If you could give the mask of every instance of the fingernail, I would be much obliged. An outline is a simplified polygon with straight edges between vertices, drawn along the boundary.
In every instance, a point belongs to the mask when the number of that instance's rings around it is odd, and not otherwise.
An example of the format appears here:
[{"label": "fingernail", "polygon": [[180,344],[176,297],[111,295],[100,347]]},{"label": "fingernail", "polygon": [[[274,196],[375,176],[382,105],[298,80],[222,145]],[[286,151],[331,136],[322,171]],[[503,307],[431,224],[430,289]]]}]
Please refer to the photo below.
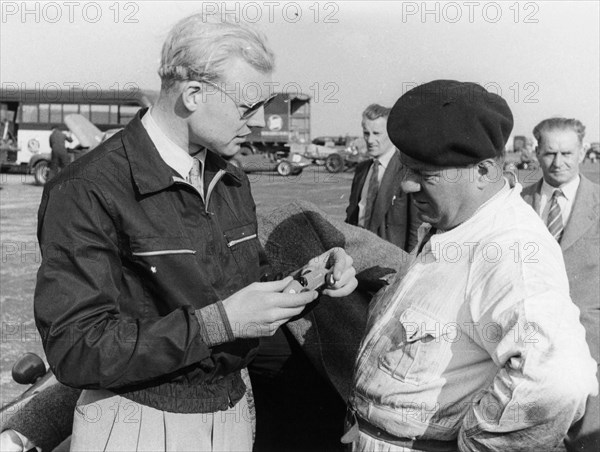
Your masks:
[{"label": "fingernail", "polygon": [[336,280],[333,274],[329,274],[327,278],[327,285],[332,286],[335,284]]}]

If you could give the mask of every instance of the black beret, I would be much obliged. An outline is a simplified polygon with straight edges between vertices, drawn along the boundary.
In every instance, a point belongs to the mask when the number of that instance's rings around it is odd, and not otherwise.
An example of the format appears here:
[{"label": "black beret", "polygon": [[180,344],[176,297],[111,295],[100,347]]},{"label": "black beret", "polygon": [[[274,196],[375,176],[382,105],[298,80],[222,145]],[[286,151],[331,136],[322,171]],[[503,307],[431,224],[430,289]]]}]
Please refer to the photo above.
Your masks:
[{"label": "black beret", "polygon": [[493,158],[502,155],[513,126],[513,116],[505,100],[496,94],[486,91],[481,85],[448,80],[437,80],[419,86],[405,93],[392,107],[387,124],[388,135],[396,147],[407,156],[424,163],[445,167],[461,167],[476,163],[487,158]]}]

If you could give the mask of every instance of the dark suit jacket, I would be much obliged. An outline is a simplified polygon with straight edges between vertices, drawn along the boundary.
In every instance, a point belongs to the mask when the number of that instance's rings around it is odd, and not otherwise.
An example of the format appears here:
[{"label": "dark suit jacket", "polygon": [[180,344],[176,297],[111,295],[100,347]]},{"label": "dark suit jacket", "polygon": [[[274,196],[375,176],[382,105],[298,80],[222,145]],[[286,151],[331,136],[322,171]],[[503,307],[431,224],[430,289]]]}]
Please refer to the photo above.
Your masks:
[{"label": "dark suit jacket", "polygon": [[[373,210],[371,225],[369,229],[380,237],[392,243],[406,251],[410,251],[417,244],[417,229],[421,223],[417,218],[416,209],[409,196],[403,193],[400,187],[401,178],[400,171],[402,167],[399,152],[396,150],[385,171],[380,186]],[[356,169],[352,184],[349,205],[346,210],[346,222],[352,225],[358,225],[359,210],[358,205],[368,172],[372,164],[371,160],[359,163]]]},{"label": "dark suit jacket", "polygon": [[[600,187],[581,175],[581,181],[574,202],[570,217],[565,227],[560,245],[563,252],[572,300],[580,309],[580,320],[586,330],[586,338],[593,358],[600,363],[600,212]],[[584,421],[580,423],[571,431],[567,445],[569,450],[592,450],[597,451],[600,446],[600,410],[598,396],[588,400]],[[540,207],[542,179],[536,183],[524,189],[522,193],[523,198],[540,214]]]}]

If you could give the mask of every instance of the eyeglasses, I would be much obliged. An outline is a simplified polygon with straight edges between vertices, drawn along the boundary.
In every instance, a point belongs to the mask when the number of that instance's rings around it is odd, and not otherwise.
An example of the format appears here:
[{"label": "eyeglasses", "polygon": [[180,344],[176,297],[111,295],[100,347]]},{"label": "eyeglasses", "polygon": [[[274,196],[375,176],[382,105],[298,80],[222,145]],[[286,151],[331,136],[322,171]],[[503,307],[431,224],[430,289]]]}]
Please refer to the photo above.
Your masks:
[{"label": "eyeglasses", "polygon": [[232,100],[238,109],[240,116],[240,120],[246,120],[253,116],[260,108],[266,108],[272,101],[277,95],[277,93],[274,93],[266,99],[256,102],[250,105],[242,103],[241,107],[245,109],[243,112],[240,112],[238,102],[226,91],[216,84],[210,81],[206,80],[201,81],[214,87],[219,91],[224,94]]}]

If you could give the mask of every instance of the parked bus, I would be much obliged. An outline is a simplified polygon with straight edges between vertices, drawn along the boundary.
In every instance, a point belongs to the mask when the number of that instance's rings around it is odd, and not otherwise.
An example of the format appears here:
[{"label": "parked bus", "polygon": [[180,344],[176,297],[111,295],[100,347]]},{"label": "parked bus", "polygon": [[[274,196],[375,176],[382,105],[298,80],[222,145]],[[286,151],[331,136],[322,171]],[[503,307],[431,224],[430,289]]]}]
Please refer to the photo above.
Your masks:
[{"label": "parked bus", "polygon": [[[64,118],[69,114],[79,113],[94,124],[102,131],[122,128],[132,119],[140,108],[149,106],[159,97],[157,92],[136,89],[130,90],[103,90],[51,89],[23,90],[3,85],[0,89],[0,122],[8,123],[6,135],[17,141],[19,152],[3,152],[2,169],[16,168],[33,173],[39,185],[45,184],[50,157],[49,136],[53,127],[64,125]],[[288,154],[292,143],[310,143],[310,97],[300,93],[281,93],[265,109],[266,128],[255,128],[242,146],[242,154],[252,154],[258,152],[266,152]],[[67,148],[75,149],[79,144],[75,136],[72,144],[67,142]]]},{"label": "parked bus", "polygon": [[[16,84],[3,84],[0,90],[0,121],[7,129],[6,136],[15,137],[18,153],[3,153],[2,169],[18,169],[22,171],[31,171],[34,175],[45,176],[36,182],[44,183],[50,156],[49,138],[52,127],[64,127],[64,117],[77,112],[88,119],[103,131],[121,128],[131,120],[140,108],[149,106],[156,97],[155,92],[143,91],[132,85],[131,89],[117,90],[94,88],[96,89],[59,89],[58,84],[56,87],[40,89],[19,89]],[[68,143],[68,148],[76,148],[78,143],[74,136],[73,143]]]},{"label": "parked bus", "polygon": [[252,133],[247,137],[247,141],[242,146],[242,153],[270,152],[275,153],[279,152],[285,155],[288,154],[292,143],[310,143],[310,96],[299,93],[281,93],[265,108],[265,128],[252,128]]}]

